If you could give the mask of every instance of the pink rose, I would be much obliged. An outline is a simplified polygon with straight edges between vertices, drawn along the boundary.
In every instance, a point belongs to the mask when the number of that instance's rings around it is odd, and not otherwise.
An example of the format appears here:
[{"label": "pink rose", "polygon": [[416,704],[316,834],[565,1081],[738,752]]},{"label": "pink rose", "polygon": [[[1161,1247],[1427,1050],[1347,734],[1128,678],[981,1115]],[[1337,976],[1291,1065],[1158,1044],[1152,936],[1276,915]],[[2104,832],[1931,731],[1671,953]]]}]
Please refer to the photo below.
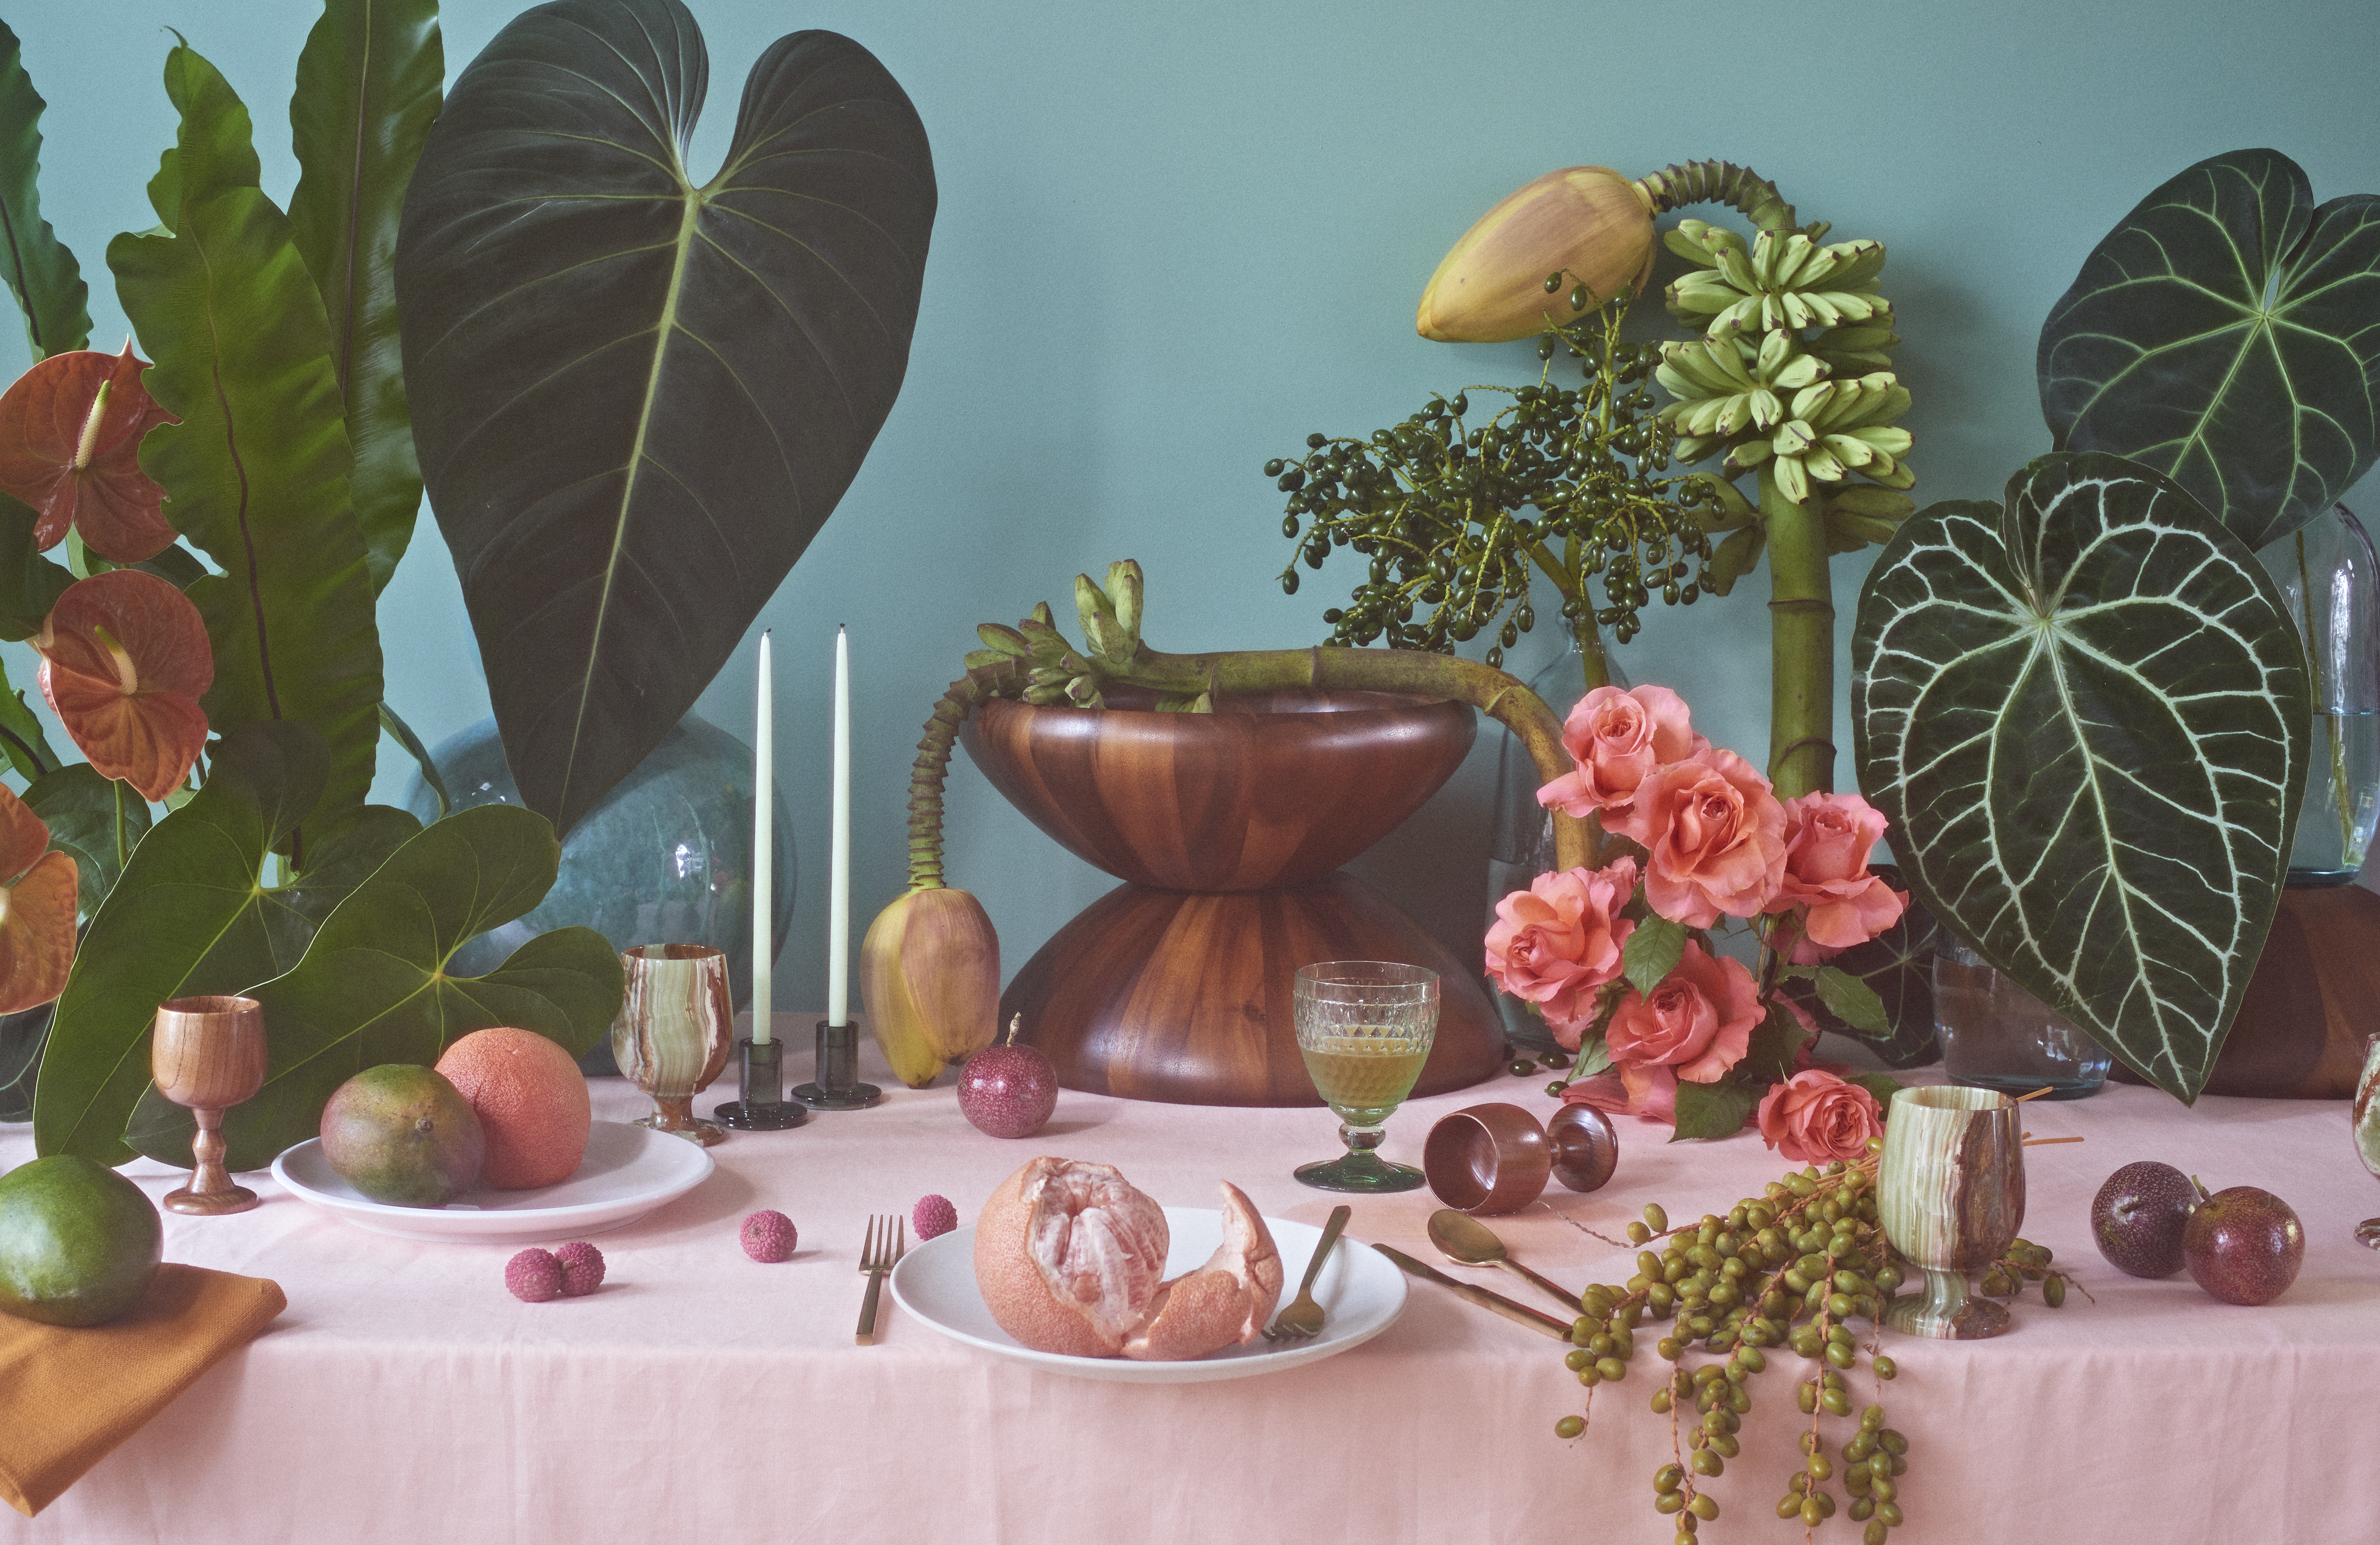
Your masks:
[{"label": "pink rose", "polygon": [[1624,815],[1607,815],[1607,829],[1640,843],[1651,854],[1645,879],[1647,901],[1660,916],[1696,928],[1709,928],[1720,914],[1747,918],[1767,908],[1782,882],[1786,859],[1785,814],[1767,781],[1742,758],[1722,749],[1706,749],[1684,760],[1662,766],[1639,786],[1635,800]]},{"label": "pink rose", "polygon": [[1765,1143],[1791,1162],[1808,1163],[1856,1159],[1864,1153],[1867,1140],[1883,1133],[1881,1110],[1874,1094],[1825,1070],[1811,1067],[1773,1087],[1757,1107],[1756,1121]]},{"label": "pink rose", "polygon": [[1765,1016],[1755,980],[1747,967],[1731,958],[1713,956],[1690,939],[1677,965],[1648,996],[1631,991],[1616,1010],[1606,1033],[1606,1043],[1633,1101],[1641,1089],[1649,1098],[1656,1067],[1688,1081],[1712,1084],[1746,1054],[1751,1034]]},{"label": "pink rose", "polygon": [[1804,906],[1808,912],[1791,955],[1796,964],[1815,964],[1844,948],[1872,940],[1900,918],[1907,897],[1867,871],[1868,855],[1886,832],[1886,819],[1855,795],[1812,794],[1785,801],[1786,857],[1782,885],[1767,908],[1774,912]]},{"label": "pink rose", "polygon": [[1572,708],[1563,727],[1562,741],[1577,767],[1543,786],[1536,796],[1541,806],[1560,809],[1573,817],[1624,809],[1633,798],[1640,784],[1663,763],[1682,760],[1708,748],[1708,741],[1690,730],[1688,706],[1671,690],[1656,685],[1623,690],[1609,687],[1593,688]]},{"label": "pink rose", "polygon": [[1637,866],[1633,858],[1621,858],[1596,872],[1581,868],[1537,877],[1527,891],[1512,893],[1496,905],[1497,919],[1485,939],[1487,974],[1506,992],[1536,1004],[1560,1044],[1575,1051],[1583,1027],[1593,1018],[1595,991],[1621,975],[1621,951],[1635,924],[1620,917],[1637,887]]},{"label": "pink rose", "polygon": [[1569,1085],[1562,1097],[1564,1101],[1586,1103],[1609,1114],[1632,1114],[1674,1125],[1676,1079],[1672,1068],[1626,1064]]}]

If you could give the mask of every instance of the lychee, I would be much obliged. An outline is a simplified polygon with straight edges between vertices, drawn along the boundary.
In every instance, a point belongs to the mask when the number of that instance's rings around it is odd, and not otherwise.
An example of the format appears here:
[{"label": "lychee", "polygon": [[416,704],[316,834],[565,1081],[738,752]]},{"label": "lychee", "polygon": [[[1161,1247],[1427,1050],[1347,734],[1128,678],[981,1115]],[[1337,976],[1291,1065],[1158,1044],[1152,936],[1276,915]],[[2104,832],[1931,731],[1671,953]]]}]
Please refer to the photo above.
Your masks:
[{"label": "lychee", "polygon": [[917,1238],[921,1243],[950,1232],[958,1225],[955,1207],[947,1198],[930,1194],[920,1198],[913,1209],[912,1226]]},{"label": "lychee", "polygon": [[519,1252],[509,1260],[505,1269],[505,1285],[514,1296],[525,1302],[536,1303],[551,1300],[565,1292],[565,1267],[555,1255],[540,1248],[532,1247]]},{"label": "lychee", "polygon": [[582,1296],[593,1294],[604,1280],[606,1270],[605,1259],[594,1246],[583,1241],[574,1241],[562,1246],[553,1253],[562,1271],[561,1291],[565,1296]]},{"label": "lychee", "polygon": [[764,1263],[781,1263],[790,1259],[795,1251],[797,1232],[793,1223],[781,1211],[766,1210],[750,1214],[743,1223],[740,1235],[741,1246],[751,1259]]}]

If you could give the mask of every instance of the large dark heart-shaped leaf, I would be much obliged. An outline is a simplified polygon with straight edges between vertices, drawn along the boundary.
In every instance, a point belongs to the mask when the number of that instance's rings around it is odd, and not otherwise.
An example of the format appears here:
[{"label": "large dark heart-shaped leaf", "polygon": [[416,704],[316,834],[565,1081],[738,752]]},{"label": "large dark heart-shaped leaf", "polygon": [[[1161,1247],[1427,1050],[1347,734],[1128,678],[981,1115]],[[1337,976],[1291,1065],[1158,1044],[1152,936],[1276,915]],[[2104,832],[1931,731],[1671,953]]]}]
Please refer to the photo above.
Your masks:
[{"label": "large dark heart-shaped leaf", "polygon": [[0,1123],[21,1123],[31,1119],[36,1074],[55,1008],[55,1003],[0,1017]]},{"label": "large dark heart-shaped leaf", "polygon": [[2311,707],[2299,639],[2272,582],[2251,553],[2168,478],[2122,457],[2061,454],[2040,457],[2010,481],[2005,508],[1973,501],[1937,504],[1908,521],[1881,553],[1860,598],[1853,645],[1853,723],[1862,788],[1888,820],[1901,872],[1919,901],[1979,952],[2159,1087],[2193,1101],[2239,1006],[2277,904],[2309,755]]},{"label": "large dark heart-shaped leaf", "polygon": [[348,498],[350,456],[327,317],[286,218],[259,189],[247,112],[211,64],[186,47],[173,49],[164,72],[169,94],[182,116],[176,144],[151,189],[166,227],[115,238],[107,253],[125,308],[156,364],[143,378],[152,395],[182,422],[152,431],[141,446],[141,467],[167,490],[166,517],[224,570],[189,585],[214,649],[215,678],[201,705],[218,734],[255,722],[304,722],[320,732],[332,756],[322,817],[340,824],[360,808],[374,772],[383,681],[365,543]]},{"label": "large dark heart-shaped leaf", "polygon": [[[625,981],[618,954],[601,934],[581,926],[549,931],[520,947],[496,971],[476,979],[448,976],[445,967],[465,941],[527,913],[542,899],[558,872],[560,847],[547,821],[518,807],[490,805],[467,809],[427,828],[400,847],[330,914],[295,970],[252,990],[266,1016],[269,1067],[261,1092],[225,1118],[230,1168],[261,1168],[290,1145],[317,1135],[323,1105],[342,1082],[365,1068],[388,1063],[433,1064],[446,1045],[471,1031],[500,1025],[531,1029],[580,1056],[607,1032],[621,1004]],[[132,1119],[128,1138],[144,1154],[187,1166],[193,1126],[188,1114],[151,1089]]]},{"label": "large dark heart-shaped leaf", "polygon": [[507,759],[527,803],[566,833],[690,708],[844,493],[892,405],[905,372],[935,201],[930,153],[914,107],[882,66],[850,39],[814,30],[779,39],[753,68],[723,168],[698,187],[682,160],[706,90],[707,58],[693,16],[676,0],[559,0],[511,22],[456,79],[407,192],[397,255],[397,293],[421,470],[462,580]]},{"label": "large dark heart-shaped leaf", "polygon": [[2042,405],[2058,449],[2124,455],[2168,474],[2252,548],[2266,544],[2324,513],[2380,458],[2380,198],[2359,193],[2315,207],[2304,172],[2284,154],[2250,149],[2203,161],[2157,189],[2102,240],[2044,325],[2036,355]]},{"label": "large dark heart-shaped leaf", "polygon": [[6,764],[30,782],[58,767],[60,759],[48,745],[41,724],[26,704],[21,693],[9,683],[4,664],[0,664],[0,750],[5,750]]},{"label": "large dark heart-shaped leaf", "polygon": [[41,216],[37,182],[41,140],[38,124],[45,105],[23,68],[19,40],[0,21],[0,274],[23,310],[32,359],[86,347],[91,322],[87,311],[88,289],[74,258]]},{"label": "large dark heart-shaped leaf", "polygon": [[15,497],[0,493],[0,639],[14,641],[33,638],[60,594],[73,582],[73,574],[64,566],[41,555],[34,542],[37,512]]},{"label": "large dark heart-shaped leaf", "polygon": [[422,493],[404,382],[393,275],[397,227],[404,190],[440,103],[444,70],[436,0],[330,0],[299,56],[291,106],[294,149],[302,172],[288,210],[294,240],[322,297],[333,342],[333,361],[353,455],[351,501],[366,539],[372,590],[382,590],[409,541]]}]

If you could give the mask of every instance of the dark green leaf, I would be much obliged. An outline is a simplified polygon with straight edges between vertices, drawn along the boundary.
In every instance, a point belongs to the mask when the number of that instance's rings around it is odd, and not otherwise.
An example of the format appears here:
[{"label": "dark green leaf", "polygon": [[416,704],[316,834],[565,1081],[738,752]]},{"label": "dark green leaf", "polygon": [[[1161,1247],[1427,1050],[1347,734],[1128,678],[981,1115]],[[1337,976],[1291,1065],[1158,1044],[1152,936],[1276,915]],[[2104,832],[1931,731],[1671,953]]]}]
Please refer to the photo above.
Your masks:
[{"label": "dark green leaf", "polygon": [[2154,1083],[2193,1101],[2239,1006],[2277,906],[2307,764],[2312,712],[2299,639],[2263,566],[2172,481],[2136,463],[2093,454],[2042,456],[2010,481],[2005,506],[1946,502],[1914,516],[1881,554],[1861,595],[1853,647],[1853,722],[1861,785],[1888,821],[1900,870],[1919,901],[1984,955]]},{"label": "dark green leaf", "polygon": [[187,549],[176,543],[164,549],[150,558],[129,566],[152,574],[186,590],[193,584],[210,574],[204,564]]},{"label": "dark green leaf", "polygon": [[103,776],[85,762],[61,767],[31,783],[22,798],[49,826],[51,848],[66,852],[77,860],[80,910],[85,917],[93,916],[115,883],[129,855],[152,826],[151,809],[136,791]]},{"label": "dark green leaf", "polygon": [[1771,1002],[1761,1024],[1753,1032],[1746,1053],[1730,1074],[1747,1085],[1761,1086],[1783,1080],[1793,1073],[1798,1053],[1813,1037],[1791,1012],[1779,1002]]},{"label": "dark green leaf", "polygon": [[1680,1080],[1676,1086],[1675,1127],[1671,1139],[1726,1137],[1740,1131],[1756,1105],[1755,1091],[1731,1082],[1704,1084]]},{"label": "dark green leaf", "polygon": [[452,798],[429,751],[410,726],[383,701],[379,710],[382,728],[416,762],[426,785],[434,795],[440,820],[452,811]]},{"label": "dark green leaf", "polygon": [[39,632],[51,607],[74,578],[64,566],[41,555],[33,542],[33,530],[38,517],[30,506],[4,493],[0,493],[0,639],[11,641],[29,639]]},{"label": "dark green leaf", "polygon": [[91,323],[87,311],[88,289],[72,254],[57,238],[39,210],[38,174],[42,139],[38,124],[45,105],[23,67],[19,40],[0,21],[0,271],[24,312],[32,361],[37,362],[50,355],[86,347]]},{"label": "dark green leaf", "polygon": [[1832,1014],[1850,1027],[1854,1033],[1876,1039],[1888,1033],[1890,1028],[1883,1003],[1877,993],[1860,979],[1832,966],[1820,968],[1815,979],[1815,992]]},{"label": "dark green leaf", "polygon": [[300,55],[291,105],[294,146],[302,174],[288,208],[294,240],[322,295],[332,338],[334,374],[346,406],[346,427],[353,452],[352,503],[365,537],[372,590],[382,591],[408,544],[422,494],[406,395],[394,290],[394,255],[404,189],[440,104],[444,68],[436,0],[330,0]]},{"label": "dark green leaf", "polygon": [[261,869],[270,849],[309,814],[323,787],[326,760],[318,736],[303,725],[254,724],[236,732],[215,748],[207,782],[188,802],[155,823],[89,926],[64,993],[42,1068],[35,1116],[37,1147],[44,1154],[70,1152],[113,1165],[132,1157],[120,1134],[147,1083],[149,1032],[157,1004],[177,995],[238,992],[282,971],[261,904]]},{"label": "dark green leaf", "polygon": [[[1877,995],[1884,1008],[1888,1028],[1879,1036],[1868,1036],[1836,1017],[1809,984],[1790,981],[1786,991],[1813,1016],[1823,1031],[1862,1038],[1874,1054],[1892,1068],[1912,1068],[1940,1059],[1934,1008],[1933,974],[1937,941],[1949,937],[1913,894],[1905,906],[1900,918],[1877,938],[1850,948],[1830,959],[1829,966],[1857,978]],[[1896,891],[1907,891],[1907,882],[1893,865],[1877,865],[1872,870]]]},{"label": "dark green leaf", "polygon": [[1638,924],[1631,932],[1621,953],[1623,977],[1641,993],[1648,997],[1678,964],[1687,937],[1684,925],[1664,918],[1652,917]]},{"label": "dark green leaf", "polygon": [[10,686],[4,663],[0,661],[0,750],[5,750],[7,765],[30,782],[60,765],[60,759],[48,744],[39,721],[25,702],[21,693]]},{"label": "dark green leaf", "polygon": [[20,1123],[31,1120],[36,1074],[55,1006],[55,1002],[0,1017],[0,1123]]},{"label": "dark green leaf", "polygon": [[1902,1086],[1888,1075],[1880,1073],[1856,1074],[1845,1080],[1865,1089],[1876,1097],[1881,1109],[1881,1113],[1888,1117],[1891,1108],[1892,1097]]},{"label": "dark green leaf", "polygon": [[527,802],[566,833],[691,707],[844,493],[893,401],[905,369],[935,201],[930,155],[916,110],[882,66],[850,39],[813,30],[779,39],[754,67],[722,170],[698,189],[682,162],[706,86],[706,54],[693,15],[676,0],[560,0],[518,17],[457,78],[407,192],[395,274],[415,428],[429,495],[461,576],[507,758]]},{"label": "dark green leaf", "polygon": [[[447,963],[464,942],[534,908],[557,876],[560,851],[548,822],[517,806],[489,805],[466,809],[424,830],[400,848],[326,918],[298,967],[250,992],[265,1006],[269,1045],[267,1078],[259,1095],[225,1118],[232,1168],[260,1168],[290,1145],[316,1135],[323,1104],[342,1082],[365,1068],[388,1063],[433,1064],[445,1046],[469,1032],[499,1024],[531,1029],[580,1056],[608,1031],[622,1002],[624,980],[618,954],[602,935],[586,928],[563,928],[536,936],[485,978],[447,976]],[[153,1099],[137,1121],[141,1152],[187,1163],[189,1125]]]},{"label": "dark green leaf", "polygon": [[144,379],[152,395],[183,421],[153,430],[141,445],[141,467],[167,490],[166,517],[225,572],[193,582],[188,592],[206,620],[214,652],[214,684],[201,703],[218,734],[258,721],[300,721],[319,730],[332,755],[322,818],[336,824],[360,807],[373,776],[382,666],[362,534],[348,503],[349,454],[322,299],[293,242],[287,219],[255,186],[244,112],[204,59],[178,47],[167,65],[168,88],[184,115],[176,162],[186,194],[172,234],[119,235],[108,249],[122,301],[156,364]]},{"label": "dark green leaf", "polygon": [[2045,323],[2036,354],[2041,398],[2058,449],[2121,454],[2168,473],[2251,548],[2265,545],[2328,510],[2380,457],[2380,198],[2358,193],[2315,207],[2305,174],[2292,160],[2271,150],[2245,150],[2202,161],[2157,189],[2101,241]]}]

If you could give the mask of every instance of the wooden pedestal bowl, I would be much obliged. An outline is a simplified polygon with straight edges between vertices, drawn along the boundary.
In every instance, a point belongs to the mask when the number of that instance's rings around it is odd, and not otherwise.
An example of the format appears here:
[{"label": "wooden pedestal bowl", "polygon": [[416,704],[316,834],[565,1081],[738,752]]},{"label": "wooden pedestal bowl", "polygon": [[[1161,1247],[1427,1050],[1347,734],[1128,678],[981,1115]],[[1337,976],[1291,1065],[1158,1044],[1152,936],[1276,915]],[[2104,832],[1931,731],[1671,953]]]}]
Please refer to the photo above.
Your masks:
[{"label": "wooden pedestal bowl", "polygon": [[961,741],[995,787],[1061,845],[1126,882],[1066,924],[1019,972],[1002,1000],[1002,1021],[1022,1013],[1025,1038],[1050,1056],[1065,1088],[1184,1104],[1319,1105],[1295,1044],[1290,996],[1296,967],[1324,959],[1387,959],[1431,967],[1442,975],[1440,1025],[1416,1094],[1463,1088],[1489,1076],[1502,1064],[1505,1035],[1471,960],[1458,961],[1369,885],[1335,870],[1411,816],[1461,764],[1476,731],[1474,712],[1462,703],[1366,692],[1289,691],[1228,700],[1213,714],[1158,713],[1116,692],[1104,711],[987,702],[969,720]]}]

